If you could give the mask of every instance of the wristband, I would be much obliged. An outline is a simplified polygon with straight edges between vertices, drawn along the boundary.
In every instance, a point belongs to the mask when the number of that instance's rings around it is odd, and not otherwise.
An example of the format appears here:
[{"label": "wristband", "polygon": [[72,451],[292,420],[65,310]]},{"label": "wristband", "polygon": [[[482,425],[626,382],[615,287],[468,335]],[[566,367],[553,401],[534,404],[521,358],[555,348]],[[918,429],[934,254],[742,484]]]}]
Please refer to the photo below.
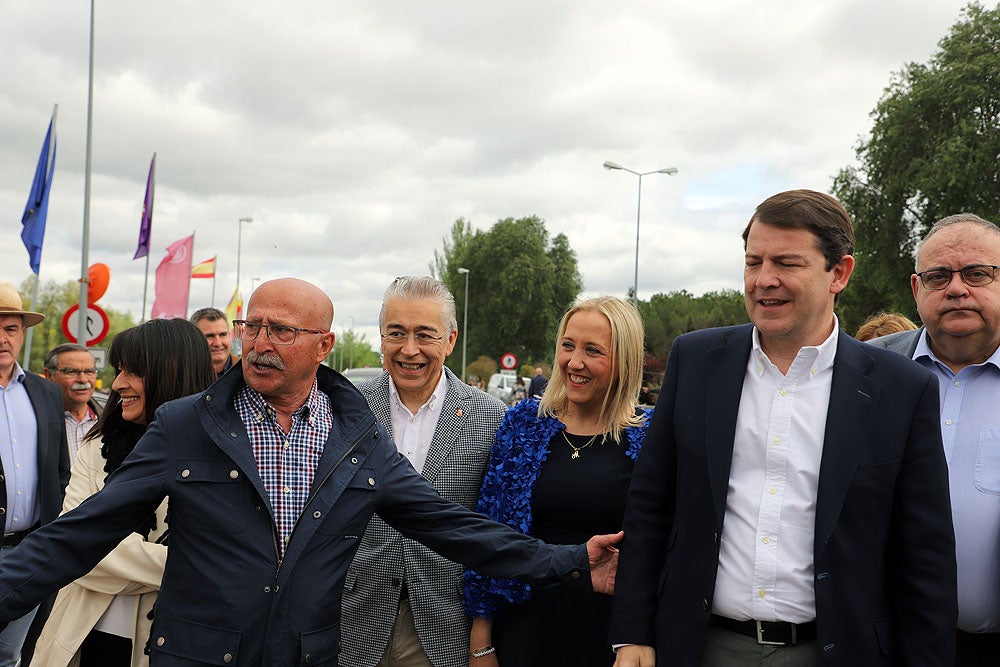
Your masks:
[{"label": "wristband", "polygon": [[484,647],[479,649],[471,650],[470,654],[473,658],[477,658],[484,657],[495,652],[495,647],[491,645],[488,645]]}]

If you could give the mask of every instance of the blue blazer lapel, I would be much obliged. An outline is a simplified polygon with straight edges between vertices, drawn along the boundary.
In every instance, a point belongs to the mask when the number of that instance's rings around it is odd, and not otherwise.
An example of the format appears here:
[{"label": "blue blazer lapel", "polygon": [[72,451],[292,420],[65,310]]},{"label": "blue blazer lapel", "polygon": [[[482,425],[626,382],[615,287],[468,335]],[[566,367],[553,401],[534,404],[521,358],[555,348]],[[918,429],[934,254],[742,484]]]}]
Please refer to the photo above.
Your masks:
[{"label": "blue blazer lapel", "polygon": [[869,375],[875,360],[865,350],[865,346],[841,331],[838,338],[838,345],[833,367],[831,391],[820,470],[815,523],[814,546],[815,559],[819,559],[832,534],[843,506],[850,485],[875,426],[876,412],[883,387]]},{"label": "blue blazer lapel", "polygon": [[[706,350],[704,374],[705,402],[705,445],[708,473],[716,514],[717,530],[721,530],[725,512],[738,412],[745,372],[750,353],[752,325],[747,325],[726,331],[723,345]],[[678,391],[685,392],[685,387],[678,387]]]}]

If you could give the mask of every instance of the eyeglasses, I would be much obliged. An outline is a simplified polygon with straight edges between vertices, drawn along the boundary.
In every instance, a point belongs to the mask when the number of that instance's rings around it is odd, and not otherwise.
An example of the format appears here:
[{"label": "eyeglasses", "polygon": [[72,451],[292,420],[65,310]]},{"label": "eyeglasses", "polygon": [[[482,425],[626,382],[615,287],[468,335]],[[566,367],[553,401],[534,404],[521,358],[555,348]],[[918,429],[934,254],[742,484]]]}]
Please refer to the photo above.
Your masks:
[{"label": "eyeglasses", "polygon": [[1000,266],[975,264],[954,270],[939,267],[926,270],[917,274],[923,287],[929,290],[942,290],[948,287],[952,280],[953,274],[959,273],[962,280],[966,285],[976,287],[988,285],[994,282],[996,271]]},{"label": "eyeglasses", "polygon": [[444,336],[437,336],[424,332],[417,332],[412,334],[402,331],[390,331],[381,334],[383,342],[390,345],[403,345],[412,336],[415,345],[419,347],[430,347],[443,340]]},{"label": "eyeglasses", "polygon": [[256,339],[262,329],[266,330],[269,340],[276,345],[290,345],[296,342],[297,333],[326,334],[330,331],[309,329],[277,324],[266,324],[244,320],[232,320],[236,337],[246,341],[252,341]]},{"label": "eyeglasses", "polygon": [[99,370],[95,368],[79,369],[67,367],[62,367],[64,368],[53,369],[60,373],[67,376],[78,376],[95,377]]}]

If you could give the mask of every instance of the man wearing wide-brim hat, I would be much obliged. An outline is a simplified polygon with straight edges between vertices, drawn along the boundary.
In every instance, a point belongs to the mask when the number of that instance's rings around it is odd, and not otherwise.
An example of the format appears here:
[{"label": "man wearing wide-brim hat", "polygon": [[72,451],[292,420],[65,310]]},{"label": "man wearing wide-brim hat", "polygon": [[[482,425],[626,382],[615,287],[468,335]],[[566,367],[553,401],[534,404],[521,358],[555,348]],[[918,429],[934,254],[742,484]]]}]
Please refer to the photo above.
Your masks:
[{"label": "man wearing wide-brim hat", "polygon": [[[44,315],[23,309],[22,300],[15,286],[6,282],[0,282],[0,483],[0,518],[4,528],[0,559],[1,570],[4,558],[28,533],[58,516],[69,475],[69,463],[61,395],[56,384],[23,370],[17,361],[24,341],[26,328],[44,321]],[[0,634],[0,667],[17,664],[36,609],[8,625]]]}]

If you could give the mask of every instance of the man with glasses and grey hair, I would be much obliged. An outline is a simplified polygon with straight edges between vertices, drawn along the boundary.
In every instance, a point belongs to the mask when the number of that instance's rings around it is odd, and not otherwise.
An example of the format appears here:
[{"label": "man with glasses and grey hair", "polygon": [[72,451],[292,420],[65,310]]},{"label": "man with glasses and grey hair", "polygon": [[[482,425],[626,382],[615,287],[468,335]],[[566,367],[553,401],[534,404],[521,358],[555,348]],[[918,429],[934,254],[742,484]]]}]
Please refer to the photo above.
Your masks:
[{"label": "man with glasses and grey hair", "polygon": [[909,278],[923,328],[874,339],[871,343],[904,354],[934,373],[939,380],[942,437],[948,468],[958,567],[958,625],[956,645],[957,665],[995,665],[1000,655],[1000,413],[997,409],[1000,391],[1000,284],[995,280],[1000,258],[1000,227],[973,214],[957,214],[934,223],[917,250],[915,273]]},{"label": "man with glasses and grey hair", "polygon": [[[474,509],[486,465],[505,406],[498,399],[465,384],[443,364],[455,345],[458,334],[454,296],[443,283],[430,277],[397,277],[385,291],[379,318],[385,372],[359,387],[376,417],[411,464],[445,498]],[[377,516],[368,525],[348,574],[343,601],[343,663],[358,667],[467,667],[470,659],[469,622],[461,606],[461,566],[396,532]]]},{"label": "man with glasses and grey hair", "polygon": [[87,433],[97,421],[100,409],[93,397],[97,372],[94,358],[84,345],[73,343],[65,343],[52,348],[47,354],[44,361],[44,376],[60,387],[64,412],[70,465],[75,461],[77,453]]}]

